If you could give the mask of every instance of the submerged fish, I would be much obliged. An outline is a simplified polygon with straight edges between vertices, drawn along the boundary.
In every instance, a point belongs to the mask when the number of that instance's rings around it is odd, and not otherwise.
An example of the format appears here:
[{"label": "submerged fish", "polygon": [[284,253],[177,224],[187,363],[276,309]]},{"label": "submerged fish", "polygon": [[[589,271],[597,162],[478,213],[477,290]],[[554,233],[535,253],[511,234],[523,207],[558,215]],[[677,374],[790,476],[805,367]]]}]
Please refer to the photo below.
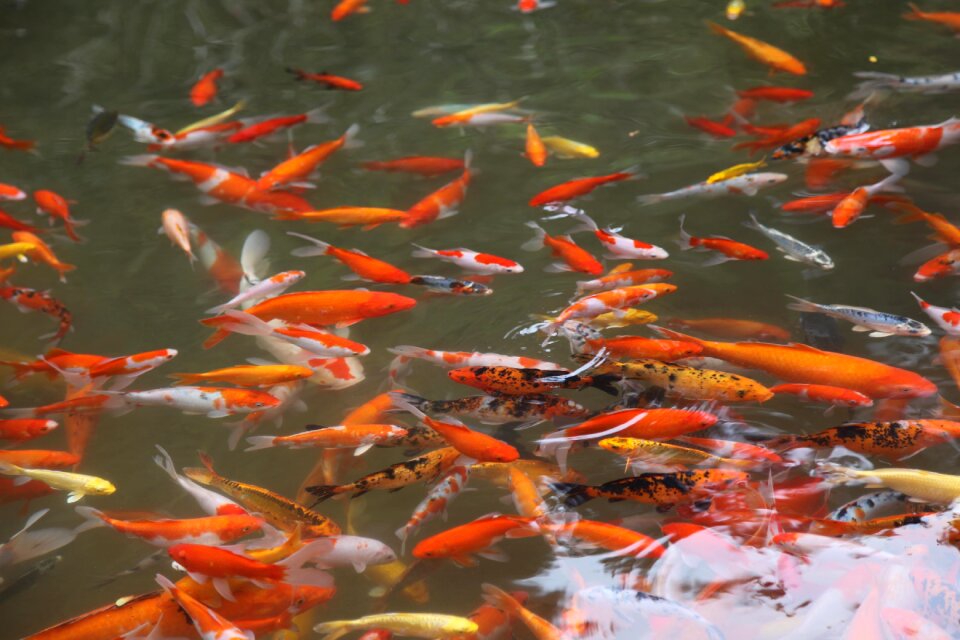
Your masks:
[{"label": "submerged fish", "polygon": [[869,337],[886,337],[894,335],[922,337],[929,335],[931,331],[928,327],[916,320],[863,307],[854,307],[843,305],[828,305],[815,303],[793,296],[787,295],[794,302],[788,305],[789,309],[805,312],[820,313],[839,319],[845,320],[854,324],[853,331],[862,332],[869,332]]}]

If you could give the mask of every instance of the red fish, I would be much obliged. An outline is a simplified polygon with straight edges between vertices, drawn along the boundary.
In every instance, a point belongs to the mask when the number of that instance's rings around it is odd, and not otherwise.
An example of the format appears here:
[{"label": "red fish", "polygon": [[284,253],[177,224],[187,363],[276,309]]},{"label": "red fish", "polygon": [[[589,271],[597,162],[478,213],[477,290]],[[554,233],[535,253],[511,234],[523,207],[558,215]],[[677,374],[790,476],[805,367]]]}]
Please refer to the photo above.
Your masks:
[{"label": "red fish", "polygon": [[81,238],[77,234],[75,230],[75,225],[84,223],[71,217],[69,207],[70,202],[55,192],[48,190],[38,190],[33,192],[33,198],[37,205],[37,213],[47,213],[51,218],[50,222],[53,223],[53,219],[56,218],[63,221],[67,234],[74,242],[80,242]]},{"label": "red fish", "polygon": [[711,120],[705,117],[685,117],[687,124],[717,138],[732,137],[736,135],[736,131],[727,124]]},{"label": "red fish", "polygon": [[528,221],[526,225],[534,229],[536,236],[521,247],[527,250],[536,250],[542,247],[549,247],[554,257],[560,258],[562,262],[556,262],[548,266],[546,270],[559,272],[568,271],[575,271],[595,275],[603,274],[603,266],[594,256],[576,244],[570,236],[550,236],[536,222]]},{"label": "red fish", "polygon": [[425,176],[434,176],[456,171],[461,171],[466,167],[463,160],[452,158],[420,156],[409,156],[391,160],[366,162],[362,165],[364,169],[374,171],[397,172],[414,173]]},{"label": "red fish", "polygon": [[469,153],[465,162],[465,168],[461,176],[425,197],[410,208],[407,217],[400,223],[400,227],[408,229],[432,222],[437,219],[451,216],[455,214],[459,205],[464,198],[472,177],[469,167]]},{"label": "red fish", "polygon": [[19,287],[0,287],[0,299],[4,299],[10,302],[23,312],[37,311],[51,316],[59,321],[59,328],[55,333],[41,338],[51,337],[55,343],[60,341],[72,327],[72,314],[64,305],[45,292]]},{"label": "red fish", "polygon": [[274,133],[280,130],[307,123],[322,123],[328,120],[324,113],[324,108],[318,108],[302,114],[274,117],[250,125],[234,133],[227,138],[227,142],[235,144],[251,142]]},{"label": "red fish", "polygon": [[739,90],[736,92],[738,96],[755,100],[763,100],[781,103],[786,103],[795,102],[812,98],[814,94],[812,91],[801,89],[784,87],[766,86],[761,86],[743,90]]},{"label": "red fish", "polygon": [[4,126],[0,126],[0,146],[4,147],[8,149],[27,151],[33,150],[37,143],[33,140],[21,139],[14,139],[6,135],[6,130]]},{"label": "red fish", "polygon": [[325,71],[318,73],[307,72],[301,69],[287,67],[286,71],[294,75],[296,80],[307,80],[324,85],[330,89],[335,89],[351,91],[359,91],[363,89],[363,85],[356,81],[348,78],[330,74]]},{"label": "red fish", "polygon": [[216,68],[202,76],[194,85],[190,91],[190,98],[195,107],[200,107],[206,105],[216,97],[218,89],[216,83],[224,74],[224,70],[220,68]]},{"label": "red fish", "polygon": [[529,201],[529,205],[534,207],[557,202],[565,202],[588,194],[601,186],[635,178],[639,175],[633,171],[623,171],[601,176],[580,178],[565,182],[550,188],[536,195]]}]

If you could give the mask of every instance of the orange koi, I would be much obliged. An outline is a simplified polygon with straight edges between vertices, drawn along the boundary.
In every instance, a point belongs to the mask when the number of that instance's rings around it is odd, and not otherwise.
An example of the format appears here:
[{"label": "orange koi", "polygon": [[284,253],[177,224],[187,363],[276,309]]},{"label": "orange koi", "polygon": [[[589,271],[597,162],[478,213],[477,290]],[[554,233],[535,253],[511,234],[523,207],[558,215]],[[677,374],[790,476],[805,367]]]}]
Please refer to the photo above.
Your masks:
[{"label": "orange koi", "polygon": [[960,32],[960,12],[924,12],[915,3],[907,3],[911,10],[910,12],[903,14],[904,18],[910,20],[920,20],[938,23],[943,25],[951,29],[955,32]]},{"label": "orange koi", "polygon": [[460,204],[464,198],[472,178],[470,167],[470,154],[468,153],[464,163],[465,168],[461,176],[430,194],[412,206],[407,212],[407,217],[400,223],[401,227],[407,229],[427,224],[436,220],[455,215]]},{"label": "orange koi", "polygon": [[33,192],[33,198],[37,205],[37,213],[47,213],[51,218],[50,222],[53,223],[54,218],[62,220],[64,224],[67,235],[75,242],[80,242],[80,238],[75,231],[75,226],[86,223],[84,221],[80,221],[71,217],[69,206],[70,202],[55,192],[48,190],[38,190]]},{"label": "orange koi", "polygon": [[459,159],[439,157],[409,156],[386,161],[374,161],[362,163],[365,170],[376,171],[414,173],[428,177],[456,171],[462,171],[466,166],[464,161]]},{"label": "orange koi", "polygon": [[202,76],[193,86],[190,91],[190,99],[194,106],[199,107],[204,106],[210,102],[216,97],[218,89],[217,82],[224,74],[223,68],[216,68]]},{"label": "orange koi", "polygon": [[36,235],[28,231],[14,231],[11,236],[15,242],[23,242],[35,245],[34,247],[28,254],[30,258],[43,263],[49,266],[58,272],[61,282],[66,282],[65,273],[76,269],[75,265],[64,263],[60,261],[49,245],[42,240]]},{"label": "orange koi", "polygon": [[306,235],[293,232],[287,234],[311,242],[314,246],[303,247],[293,250],[292,255],[303,257],[322,255],[329,255],[344,264],[361,279],[374,282],[398,284],[408,284],[411,280],[411,275],[399,268],[387,262],[374,258],[359,250],[349,250],[336,247],[320,240]]},{"label": "orange koi", "polygon": [[299,81],[308,80],[325,86],[329,89],[335,89],[351,91],[359,91],[363,89],[363,85],[357,81],[344,77],[331,74],[325,71],[318,73],[307,72],[301,69],[287,67],[286,71],[294,75],[295,79]]},{"label": "orange koi", "polygon": [[171,374],[171,378],[176,379],[176,384],[217,383],[227,383],[245,387],[271,387],[278,384],[309,378],[314,374],[313,370],[306,367],[294,365],[239,365],[231,367],[224,368],[202,373],[181,373]]},{"label": "orange koi", "polygon": [[538,535],[536,529],[532,527],[533,519],[516,516],[493,515],[482,517],[467,524],[452,528],[423,540],[416,545],[412,552],[415,557],[423,559],[439,559],[448,558],[463,567],[475,566],[476,562],[472,555],[487,556],[498,559],[504,557],[501,551],[491,547],[503,537],[528,537]]},{"label": "orange koi", "polygon": [[335,140],[311,146],[300,153],[280,163],[260,177],[255,183],[258,188],[264,190],[273,190],[284,185],[298,183],[308,178],[324,162],[337,151],[349,145],[356,136],[359,129],[358,125],[352,125],[344,134]]},{"label": "orange koi", "polygon": [[543,191],[531,198],[528,204],[535,207],[553,203],[568,201],[588,194],[599,187],[621,181],[635,179],[640,175],[634,171],[623,171],[601,176],[580,178],[565,182]]},{"label": "orange koi", "polygon": [[6,134],[6,129],[4,126],[0,126],[0,146],[8,149],[15,150],[30,151],[34,149],[36,145],[36,142],[32,140],[22,139],[13,139]]},{"label": "orange koi", "polygon": [[327,222],[339,225],[344,228],[352,226],[363,226],[364,230],[372,229],[384,223],[406,221],[409,212],[395,209],[370,207],[338,207],[332,209],[305,211],[280,211],[274,215],[277,220],[297,220],[309,222]]},{"label": "orange koi", "polygon": [[766,65],[771,69],[771,73],[778,71],[804,76],[807,72],[805,65],[799,60],[785,51],[760,40],[735,32],[715,23],[707,21],[708,26],[713,32],[726,37],[741,46],[748,56],[761,63]]},{"label": "orange koi", "polygon": [[541,167],[546,163],[547,155],[547,150],[544,144],[532,123],[528,123],[527,126],[525,146],[525,155],[534,166]]},{"label": "orange koi", "polygon": [[555,272],[574,271],[595,275],[603,273],[603,267],[599,261],[587,251],[577,245],[569,235],[559,236],[551,236],[535,222],[529,221],[525,224],[534,230],[536,236],[521,247],[525,250],[534,251],[544,247],[549,247],[554,257],[560,258],[561,262],[557,262],[548,266],[546,270]]}]

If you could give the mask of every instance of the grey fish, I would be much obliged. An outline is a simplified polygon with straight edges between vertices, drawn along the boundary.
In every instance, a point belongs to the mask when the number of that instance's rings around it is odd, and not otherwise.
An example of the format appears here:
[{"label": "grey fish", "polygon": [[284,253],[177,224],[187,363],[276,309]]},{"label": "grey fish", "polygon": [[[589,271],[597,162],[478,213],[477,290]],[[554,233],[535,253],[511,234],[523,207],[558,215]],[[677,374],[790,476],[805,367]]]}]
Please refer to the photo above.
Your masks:
[{"label": "grey fish", "polygon": [[750,216],[751,220],[742,224],[747,227],[759,231],[775,243],[780,251],[784,253],[786,259],[812,265],[827,270],[834,269],[834,262],[825,252],[781,231],[762,225],[751,212]]},{"label": "grey fish", "polygon": [[898,92],[910,92],[930,94],[942,93],[954,90],[960,89],[960,71],[951,73],[912,77],[886,73],[864,71],[853,73],[855,77],[865,79],[850,97],[858,97],[865,96],[878,89],[891,89]]},{"label": "grey fish", "polygon": [[453,295],[478,295],[485,296],[493,293],[493,289],[476,282],[465,280],[461,280],[439,276],[425,275],[411,277],[409,284],[425,286],[430,291],[438,293]]},{"label": "grey fish", "polygon": [[821,313],[832,317],[850,322],[854,324],[853,330],[859,332],[869,332],[870,337],[887,337],[893,335],[921,337],[929,335],[931,331],[927,326],[916,320],[867,308],[842,305],[829,305],[816,303],[787,294],[787,297],[795,301],[788,305],[788,309],[814,313]]}]

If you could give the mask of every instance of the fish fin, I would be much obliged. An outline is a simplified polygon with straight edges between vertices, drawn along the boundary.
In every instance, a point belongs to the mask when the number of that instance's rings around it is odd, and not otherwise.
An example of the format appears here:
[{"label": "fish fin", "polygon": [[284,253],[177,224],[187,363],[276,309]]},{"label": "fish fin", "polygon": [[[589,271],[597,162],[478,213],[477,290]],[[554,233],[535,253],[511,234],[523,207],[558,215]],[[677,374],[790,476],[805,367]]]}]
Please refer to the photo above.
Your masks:
[{"label": "fish fin", "polygon": [[82,499],[85,495],[84,493],[76,491],[72,491],[68,494],[66,502],[69,504],[72,504],[77,502]]},{"label": "fish fin", "polygon": [[867,332],[872,331],[872,329],[868,327],[860,325],[856,325],[852,327],[852,331],[857,332]]},{"label": "fish fin", "polygon": [[927,154],[913,157],[913,161],[917,164],[923,167],[932,167],[937,164],[938,160],[938,155],[931,153]]},{"label": "fish fin", "polygon": [[882,338],[889,337],[896,334],[878,331],[873,331],[867,335],[870,337],[877,338]]},{"label": "fish fin", "polygon": [[545,230],[533,221],[527,221],[526,225],[534,230],[535,234],[534,238],[522,244],[521,249],[528,251],[536,251],[540,249],[544,246],[544,240],[546,236]]},{"label": "fish fin", "polygon": [[705,267],[715,266],[732,260],[734,259],[719,253],[712,256],[706,260],[702,262],[700,266]]},{"label": "fish fin", "polygon": [[505,563],[509,561],[509,556],[501,549],[495,547],[491,547],[481,551],[477,552],[476,555],[492,561],[501,562]]},{"label": "fish fin", "polygon": [[795,301],[787,305],[788,309],[811,313],[821,313],[823,310],[822,306],[816,303],[794,296],[787,294],[788,298]]},{"label": "fish fin", "polygon": [[570,272],[574,270],[568,265],[564,263],[560,262],[553,262],[545,267],[544,271],[551,273],[559,273]]},{"label": "fish fin", "polygon": [[887,158],[879,161],[882,166],[890,172],[890,173],[901,177],[907,175],[910,171],[910,166],[908,161],[903,158]]},{"label": "fish fin", "polygon": [[356,448],[353,454],[355,456],[360,456],[369,450],[374,446],[373,443],[369,443]]},{"label": "fish fin", "polygon": [[269,448],[273,448],[274,436],[252,436],[247,438],[247,442],[251,445],[243,451],[251,451]]},{"label": "fish fin", "polygon": [[460,555],[458,556],[451,556],[450,558],[453,562],[459,566],[464,568],[468,568],[473,567],[477,565],[477,561],[469,555]]},{"label": "fish fin", "polygon": [[205,415],[209,418],[221,418],[226,417],[232,415],[229,411],[221,409],[219,410],[214,410],[206,413]]},{"label": "fish fin", "polygon": [[[789,261],[798,262],[802,262],[799,259],[789,254],[784,253],[783,258]],[[778,250],[782,251],[782,248]]]}]

